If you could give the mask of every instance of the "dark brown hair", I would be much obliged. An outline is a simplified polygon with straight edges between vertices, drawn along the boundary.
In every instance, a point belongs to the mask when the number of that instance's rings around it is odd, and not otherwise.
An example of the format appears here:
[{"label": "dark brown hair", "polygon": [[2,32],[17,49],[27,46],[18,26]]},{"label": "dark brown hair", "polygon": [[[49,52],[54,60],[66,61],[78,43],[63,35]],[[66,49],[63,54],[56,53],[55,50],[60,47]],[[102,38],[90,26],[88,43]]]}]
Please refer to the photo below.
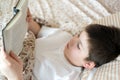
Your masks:
[{"label": "dark brown hair", "polygon": [[112,26],[108,26],[96,24],[92,24],[88,26],[87,26],[85,30],[88,34],[89,39],[88,42],[90,43],[89,46],[89,57],[85,58],[87,59],[85,60],[94,61],[96,65],[95,67],[101,66],[101,65],[111,61],[115,59],[120,53],[120,29],[116,27]]}]

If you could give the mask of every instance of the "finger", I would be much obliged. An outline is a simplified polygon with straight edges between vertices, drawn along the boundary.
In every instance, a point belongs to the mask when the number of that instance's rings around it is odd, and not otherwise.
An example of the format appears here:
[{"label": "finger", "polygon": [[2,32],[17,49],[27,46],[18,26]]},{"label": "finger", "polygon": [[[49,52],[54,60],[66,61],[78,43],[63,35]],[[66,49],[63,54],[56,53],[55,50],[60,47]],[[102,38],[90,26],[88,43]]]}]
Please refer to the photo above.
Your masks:
[{"label": "finger", "polygon": [[28,7],[27,12],[26,21],[29,22],[29,18],[31,17],[32,19],[32,16]]},{"label": "finger", "polygon": [[11,58],[9,55],[9,54],[6,53],[3,48],[1,48],[0,59],[1,63],[5,64],[3,63],[8,64],[10,64],[9,60],[10,62]]},{"label": "finger", "polygon": [[28,18],[30,16],[32,16],[28,7],[27,14]]},{"label": "finger", "polygon": [[20,57],[19,59],[17,55],[15,55],[15,52],[14,54],[11,50],[10,55],[14,60],[20,64],[22,64],[22,61],[20,59]]},{"label": "finger", "polygon": [[28,22],[30,22],[32,19],[32,17],[27,17],[26,20]]}]

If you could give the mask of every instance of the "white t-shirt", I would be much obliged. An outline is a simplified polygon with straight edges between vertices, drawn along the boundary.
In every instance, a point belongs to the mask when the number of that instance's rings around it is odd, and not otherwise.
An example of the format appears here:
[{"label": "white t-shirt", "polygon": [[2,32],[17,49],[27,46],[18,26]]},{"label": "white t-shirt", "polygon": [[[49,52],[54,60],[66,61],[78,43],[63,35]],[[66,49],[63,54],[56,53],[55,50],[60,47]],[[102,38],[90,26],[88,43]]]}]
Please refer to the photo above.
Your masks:
[{"label": "white t-shirt", "polygon": [[80,80],[80,74],[81,68],[79,67],[75,67],[73,66],[65,59],[64,54],[64,47],[68,40],[69,41],[71,37],[72,39],[72,35],[64,31],[57,29],[53,28],[43,27],[40,31],[38,35],[40,37],[42,37],[37,39],[36,38],[35,54],[35,63],[34,67],[33,72],[35,79],[36,80]]}]

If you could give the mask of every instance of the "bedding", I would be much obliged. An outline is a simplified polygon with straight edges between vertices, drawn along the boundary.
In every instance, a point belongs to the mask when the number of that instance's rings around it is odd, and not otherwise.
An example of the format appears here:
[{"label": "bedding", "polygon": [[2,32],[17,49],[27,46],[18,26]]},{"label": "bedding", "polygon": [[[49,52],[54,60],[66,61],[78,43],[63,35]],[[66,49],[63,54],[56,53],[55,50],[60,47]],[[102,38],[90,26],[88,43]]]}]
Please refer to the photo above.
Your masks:
[{"label": "bedding", "polygon": [[[118,12],[116,11],[120,11],[120,5],[118,5],[119,1],[118,3],[119,0],[29,0],[29,4],[28,6],[34,18],[38,17],[40,22],[45,25],[48,25],[52,27],[57,27],[61,29],[69,32],[72,34],[78,33],[81,30],[87,25],[91,23],[96,20],[102,19],[104,17],[109,16],[112,14]],[[31,32],[30,31],[27,38],[26,39],[28,40],[25,40],[23,50],[20,55],[23,60],[25,64],[24,65],[24,80],[29,80],[29,79],[33,80],[32,79],[31,73],[32,74],[31,70],[33,66],[34,56],[34,40],[35,38]],[[12,9],[16,4],[18,0],[0,0],[0,46],[2,46],[1,43],[1,31],[4,27],[9,21],[13,16]],[[96,80],[97,80],[98,77],[96,76],[102,76],[99,74],[103,74],[103,73],[107,76],[99,79],[100,80],[109,80],[111,79],[107,78],[106,77],[110,76],[105,73],[110,69],[107,69],[107,66],[109,66],[108,68],[110,68],[110,64],[104,67],[100,67],[100,69],[97,69],[94,74],[96,74],[94,78]],[[112,69],[117,69],[114,71],[119,71],[118,74],[120,71],[118,68],[120,63],[118,61],[112,64],[111,62],[111,66],[116,65],[116,66],[117,67]],[[83,80],[87,80],[88,77],[91,71],[86,70],[86,71],[83,72],[85,73],[84,78],[81,79]],[[2,80],[6,80],[6,79],[1,73],[0,75],[0,79]],[[110,74],[113,72],[108,73],[114,78],[115,76],[114,74]],[[110,78],[113,80],[120,80],[119,76],[117,79],[114,79]],[[106,72],[102,72],[104,71],[99,72],[104,68],[104,69]],[[27,62],[29,58],[30,62]],[[30,49],[30,52],[26,52],[29,51]],[[93,80],[93,78],[91,79]],[[28,56],[25,56],[26,55]],[[28,67],[29,66],[31,67]],[[106,70],[105,68],[106,67]]]},{"label": "bedding", "polygon": [[111,0],[97,0],[105,7],[107,7],[105,8],[109,11],[107,12],[114,13],[119,12],[120,10],[120,4],[119,6],[120,0],[113,0],[115,1]]},{"label": "bedding", "polygon": [[98,68],[96,68],[90,71],[91,70],[84,70],[83,74],[82,72],[81,80],[120,80],[120,75],[119,77],[120,71],[120,61],[116,60],[114,61],[113,61],[101,66]]},{"label": "bedding", "polygon": [[30,0],[29,3],[30,10],[32,14],[36,17],[40,18],[41,20],[45,20],[47,23],[48,24],[52,26],[53,27],[58,27],[62,29],[63,30],[65,30],[71,32],[73,34],[74,34],[80,31],[83,26],[85,26],[91,23],[92,23],[93,20],[96,20],[109,15],[112,14],[108,12],[105,7],[101,6],[103,5],[101,4],[96,0]]}]

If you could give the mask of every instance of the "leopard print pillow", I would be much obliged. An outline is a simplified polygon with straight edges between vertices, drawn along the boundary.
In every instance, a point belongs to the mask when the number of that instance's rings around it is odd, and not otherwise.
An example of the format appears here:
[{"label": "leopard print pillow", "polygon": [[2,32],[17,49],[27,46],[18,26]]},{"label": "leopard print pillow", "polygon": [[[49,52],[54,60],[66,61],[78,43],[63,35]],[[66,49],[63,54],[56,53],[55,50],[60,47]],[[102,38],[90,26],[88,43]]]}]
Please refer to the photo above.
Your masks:
[{"label": "leopard print pillow", "polygon": [[30,31],[29,30],[28,34],[27,34],[25,39],[23,43],[23,48],[20,54],[21,55],[19,55],[23,62],[23,70],[24,80],[33,80],[32,71],[34,64],[34,54],[35,42],[35,38],[34,34]]}]

